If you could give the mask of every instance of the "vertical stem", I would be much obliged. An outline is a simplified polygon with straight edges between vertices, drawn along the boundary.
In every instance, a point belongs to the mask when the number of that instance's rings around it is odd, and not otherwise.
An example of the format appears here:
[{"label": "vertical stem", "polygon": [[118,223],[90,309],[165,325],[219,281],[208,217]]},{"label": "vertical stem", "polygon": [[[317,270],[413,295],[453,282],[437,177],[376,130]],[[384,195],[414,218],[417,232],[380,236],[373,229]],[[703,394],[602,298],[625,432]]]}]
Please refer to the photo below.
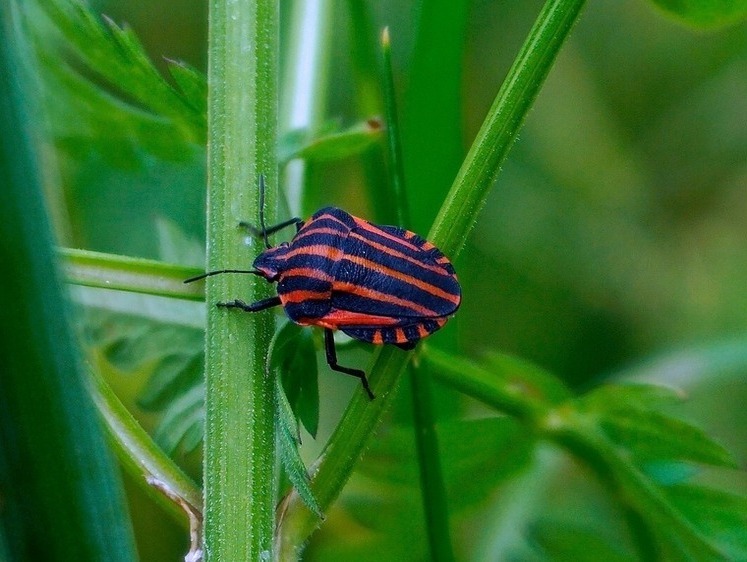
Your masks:
[{"label": "vertical stem", "polygon": [[[264,374],[273,327],[272,311],[249,315],[212,306],[217,302],[238,297],[250,302],[270,295],[267,284],[250,276],[227,275],[208,278],[205,297],[209,307],[206,346],[205,526],[205,553],[207,560],[237,561],[269,559],[274,525],[275,483],[275,452],[272,379]],[[262,246],[258,240],[247,244],[237,225],[241,219],[256,222],[259,211],[259,175],[264,174],[267,187],[267,217],[271,222],[276,214],[277,170],[276,160],[278,45],[278,5],[275,0],[209,1],[208,189],[207,268],[247,268]]]},{"label": "vertical stem", "polygon": [[[448,255],[456,258],[484,202],[502,163],[522,123],[580,12],[586,0],[547,0],[497,95],[489,112],[431,229],[430,239]],[[322,509],[326,509],[337,497],[352,472],[355,461],[361,456],[390,399],[410,356],[395,348],[386,347],[375,353],[373,366],[369,372],[369,379],[377,399],[369,403],[361,393],[355,395],[329,442],[311,484]],[[281,543],[286,552],[297,551],[319,523],[318,518],[305,508],[299,498],[292,498],[283,514]]]},{"label": "vertical stem", "polygon": [[[425,517],[426,531],[430,549],[430,559],[438,562],[454,560],[449,531],[449,514],[441,467],[437,435],[435,425],[430,381],[428,373],[422,369],[417,360],[410,365],[409,374],[412,391],[413,425],[417,450],[421,492]],[[393,192],[390,198],[395,202],[397,215],[400,225],[410,228],[410,216],[407,200],[400,131],[391,61],[391,43],[387,27],[382,34],[382,42],[385,106],[391,183]]]}]

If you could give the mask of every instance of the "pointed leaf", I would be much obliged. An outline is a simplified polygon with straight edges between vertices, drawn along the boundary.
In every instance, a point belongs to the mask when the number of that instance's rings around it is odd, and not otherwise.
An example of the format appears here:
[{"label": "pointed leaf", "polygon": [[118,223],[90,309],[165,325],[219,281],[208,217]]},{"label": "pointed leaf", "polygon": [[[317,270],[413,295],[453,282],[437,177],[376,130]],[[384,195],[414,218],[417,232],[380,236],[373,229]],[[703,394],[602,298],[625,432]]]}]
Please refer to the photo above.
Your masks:
[{"label": "pointed leaf", "polygon": [[747,560],[747,497],[734,495],[729,493],[702,487],[687,485],[682,485],[664,489],[670,501],[692,522],[697,526],[704,535],[712,539],[727,555],[729,560]]},{"label": "pointed leaf", "polygon": [[684,397],[682,392],[670,387],[645,384],[605,384],[588,393],[578,399],[579,404],[588,411],[609,413],[620,410],[629,411],[646,411],[660,408],[681,402]]},{"label": "pointed leaf", "polygon": [[154,439],[168,455],[172,455],[181,444],[185,453],[189,452],[199,445],[204,429],[205,412],[204,405],[204,399],[205,389],[203,383],[194,386],[171,403],[165,411],[161,420],[154,434]]},{"label": "pointed leaf", "polygon": [[185,393],[201,380],[204,370],[204,359],[201,353],[194,354],[178,354],[170,355],[162,359],[137,398],[138,405],[145,410],[154,411],[162,410],[177,397]]},{"label": "pointed leaf", "polygon": [[315,349],[312,332],[301,327],[291,322],[286,322],[276,333],[271,344],[270,359],[271,368],[278,373],[288,401],[296,417],[314,438],[318,428],[319,414],[318,374]]},{"label": "pointed leaf", "polygon": [[288,477],[306,506],[323,519],[321,508],[315,498],[311,489],[311,483],[305,466],[299,454],[296,433],[297,426],[292,408],[278,379],[276,379],[275,389],[276,403],[276,438],[282,463]]},{"label": "pointed leaf", "polygon": [[638,459],[664,459],[687,460],[721,466],[734,467],[735,462],[731,453],[712,440],[700,429],[683,421],[651,411],[616,413],[602,418],[601,425],[609,437],[615,442],[629,448]]}]

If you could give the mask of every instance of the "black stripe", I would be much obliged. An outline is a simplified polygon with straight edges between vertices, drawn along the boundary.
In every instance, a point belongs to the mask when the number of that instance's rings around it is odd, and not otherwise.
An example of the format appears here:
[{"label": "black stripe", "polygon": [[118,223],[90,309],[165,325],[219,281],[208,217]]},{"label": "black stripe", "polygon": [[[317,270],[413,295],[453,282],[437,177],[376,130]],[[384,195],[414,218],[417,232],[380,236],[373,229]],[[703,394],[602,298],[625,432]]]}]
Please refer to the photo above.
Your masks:
[{"label": "black stripe", "polygon": [[323,279],[316,278],[305,276],[289,276],[287,277],[282,277],[277,286],[277,291],[279,295],[283,295],[293,291],[302,290],[315,291],[319,292],[324,291],[331,291],[332,286],[331,282]]},{"label": "black stripe", "polygon": [[328,314],[331,308],[330,300],[313,300],[309,299],[298,303],[288,303],[283,307],[285,312],[290,319],[295,322],[302,322],[306,320],[311,320],[320,318]]},{"label": "black stripe", "polygon": [[[352,263],[343,258],[340,262],[335,274],[336,281],[349,283],[390,295],[409,301],[418,306],[429,309],[437,316],[446,316],[451,314],[458,308],[454,303],[446,299],[432,294],[414,285],[392,277],[368,267]],[[374,310],[369,310],[370,314],[379,314]],[[451,281],[450,277],[445,278]],[[450,290],[448,294],[453,294]],[[413,315],[412,311],[408,315]]]}]

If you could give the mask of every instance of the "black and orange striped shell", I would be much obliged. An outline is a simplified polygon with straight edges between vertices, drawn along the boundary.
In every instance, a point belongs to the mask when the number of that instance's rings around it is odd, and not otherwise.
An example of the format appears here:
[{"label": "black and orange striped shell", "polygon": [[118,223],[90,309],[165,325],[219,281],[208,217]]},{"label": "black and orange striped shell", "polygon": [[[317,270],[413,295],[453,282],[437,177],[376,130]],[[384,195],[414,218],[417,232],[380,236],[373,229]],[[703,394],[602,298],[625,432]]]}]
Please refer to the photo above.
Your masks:
[{"label": "black and orange striped shell", "polygon": [[291,320],[301,325],[313,325],[340,330],[356,339],[377,344],[387,343],[410,349],[419,340],[439,329],[458,309],[461,299],[461,290],[452,264],[434,245],[415,234],[402,228],[375,225],[332,206],[319,211],[306,221],[291,241],[269,249],[256,258],[253,266],[269,280],[278,282],[277,292],[286,313]]}]

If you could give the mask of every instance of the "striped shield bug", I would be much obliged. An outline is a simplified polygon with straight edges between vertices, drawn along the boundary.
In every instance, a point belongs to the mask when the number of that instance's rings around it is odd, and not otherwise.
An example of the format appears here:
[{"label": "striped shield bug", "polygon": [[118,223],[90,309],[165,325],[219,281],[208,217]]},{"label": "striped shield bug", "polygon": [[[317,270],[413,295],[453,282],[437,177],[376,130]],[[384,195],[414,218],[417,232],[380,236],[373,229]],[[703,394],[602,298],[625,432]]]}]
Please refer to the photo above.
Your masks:
[{"label": "striped shield bug", "polygon": [[[264,179],[260,176],[260,229],[244,222],[239,224],[264,241],[266,249],[255,259],[251,270],[216,270],[185,280],[189,282],[220,273],[252,273],[277,284],[277,296],[249,304],[239,299],[217,303],[219,307],[255,312],[281,305],[291,321],[303,326],[311,325],[323,328],[327,363],[331,369],[359,378],[370,399],[374,398],[364,371],[338,365],[332,332],[339,330],[355,339],[376,344],[391,344],[407,350],[413,348],[419,340],[441,328],[460,306],[461,290],[452,264],[434,245],[414,233],[399,227],[376,225],[334,207],[322,208],[306,221],[295,218],[267,227],[264,220]],[[291,241],[271,246],[268,236],[294,224],[297,232]]]}]

